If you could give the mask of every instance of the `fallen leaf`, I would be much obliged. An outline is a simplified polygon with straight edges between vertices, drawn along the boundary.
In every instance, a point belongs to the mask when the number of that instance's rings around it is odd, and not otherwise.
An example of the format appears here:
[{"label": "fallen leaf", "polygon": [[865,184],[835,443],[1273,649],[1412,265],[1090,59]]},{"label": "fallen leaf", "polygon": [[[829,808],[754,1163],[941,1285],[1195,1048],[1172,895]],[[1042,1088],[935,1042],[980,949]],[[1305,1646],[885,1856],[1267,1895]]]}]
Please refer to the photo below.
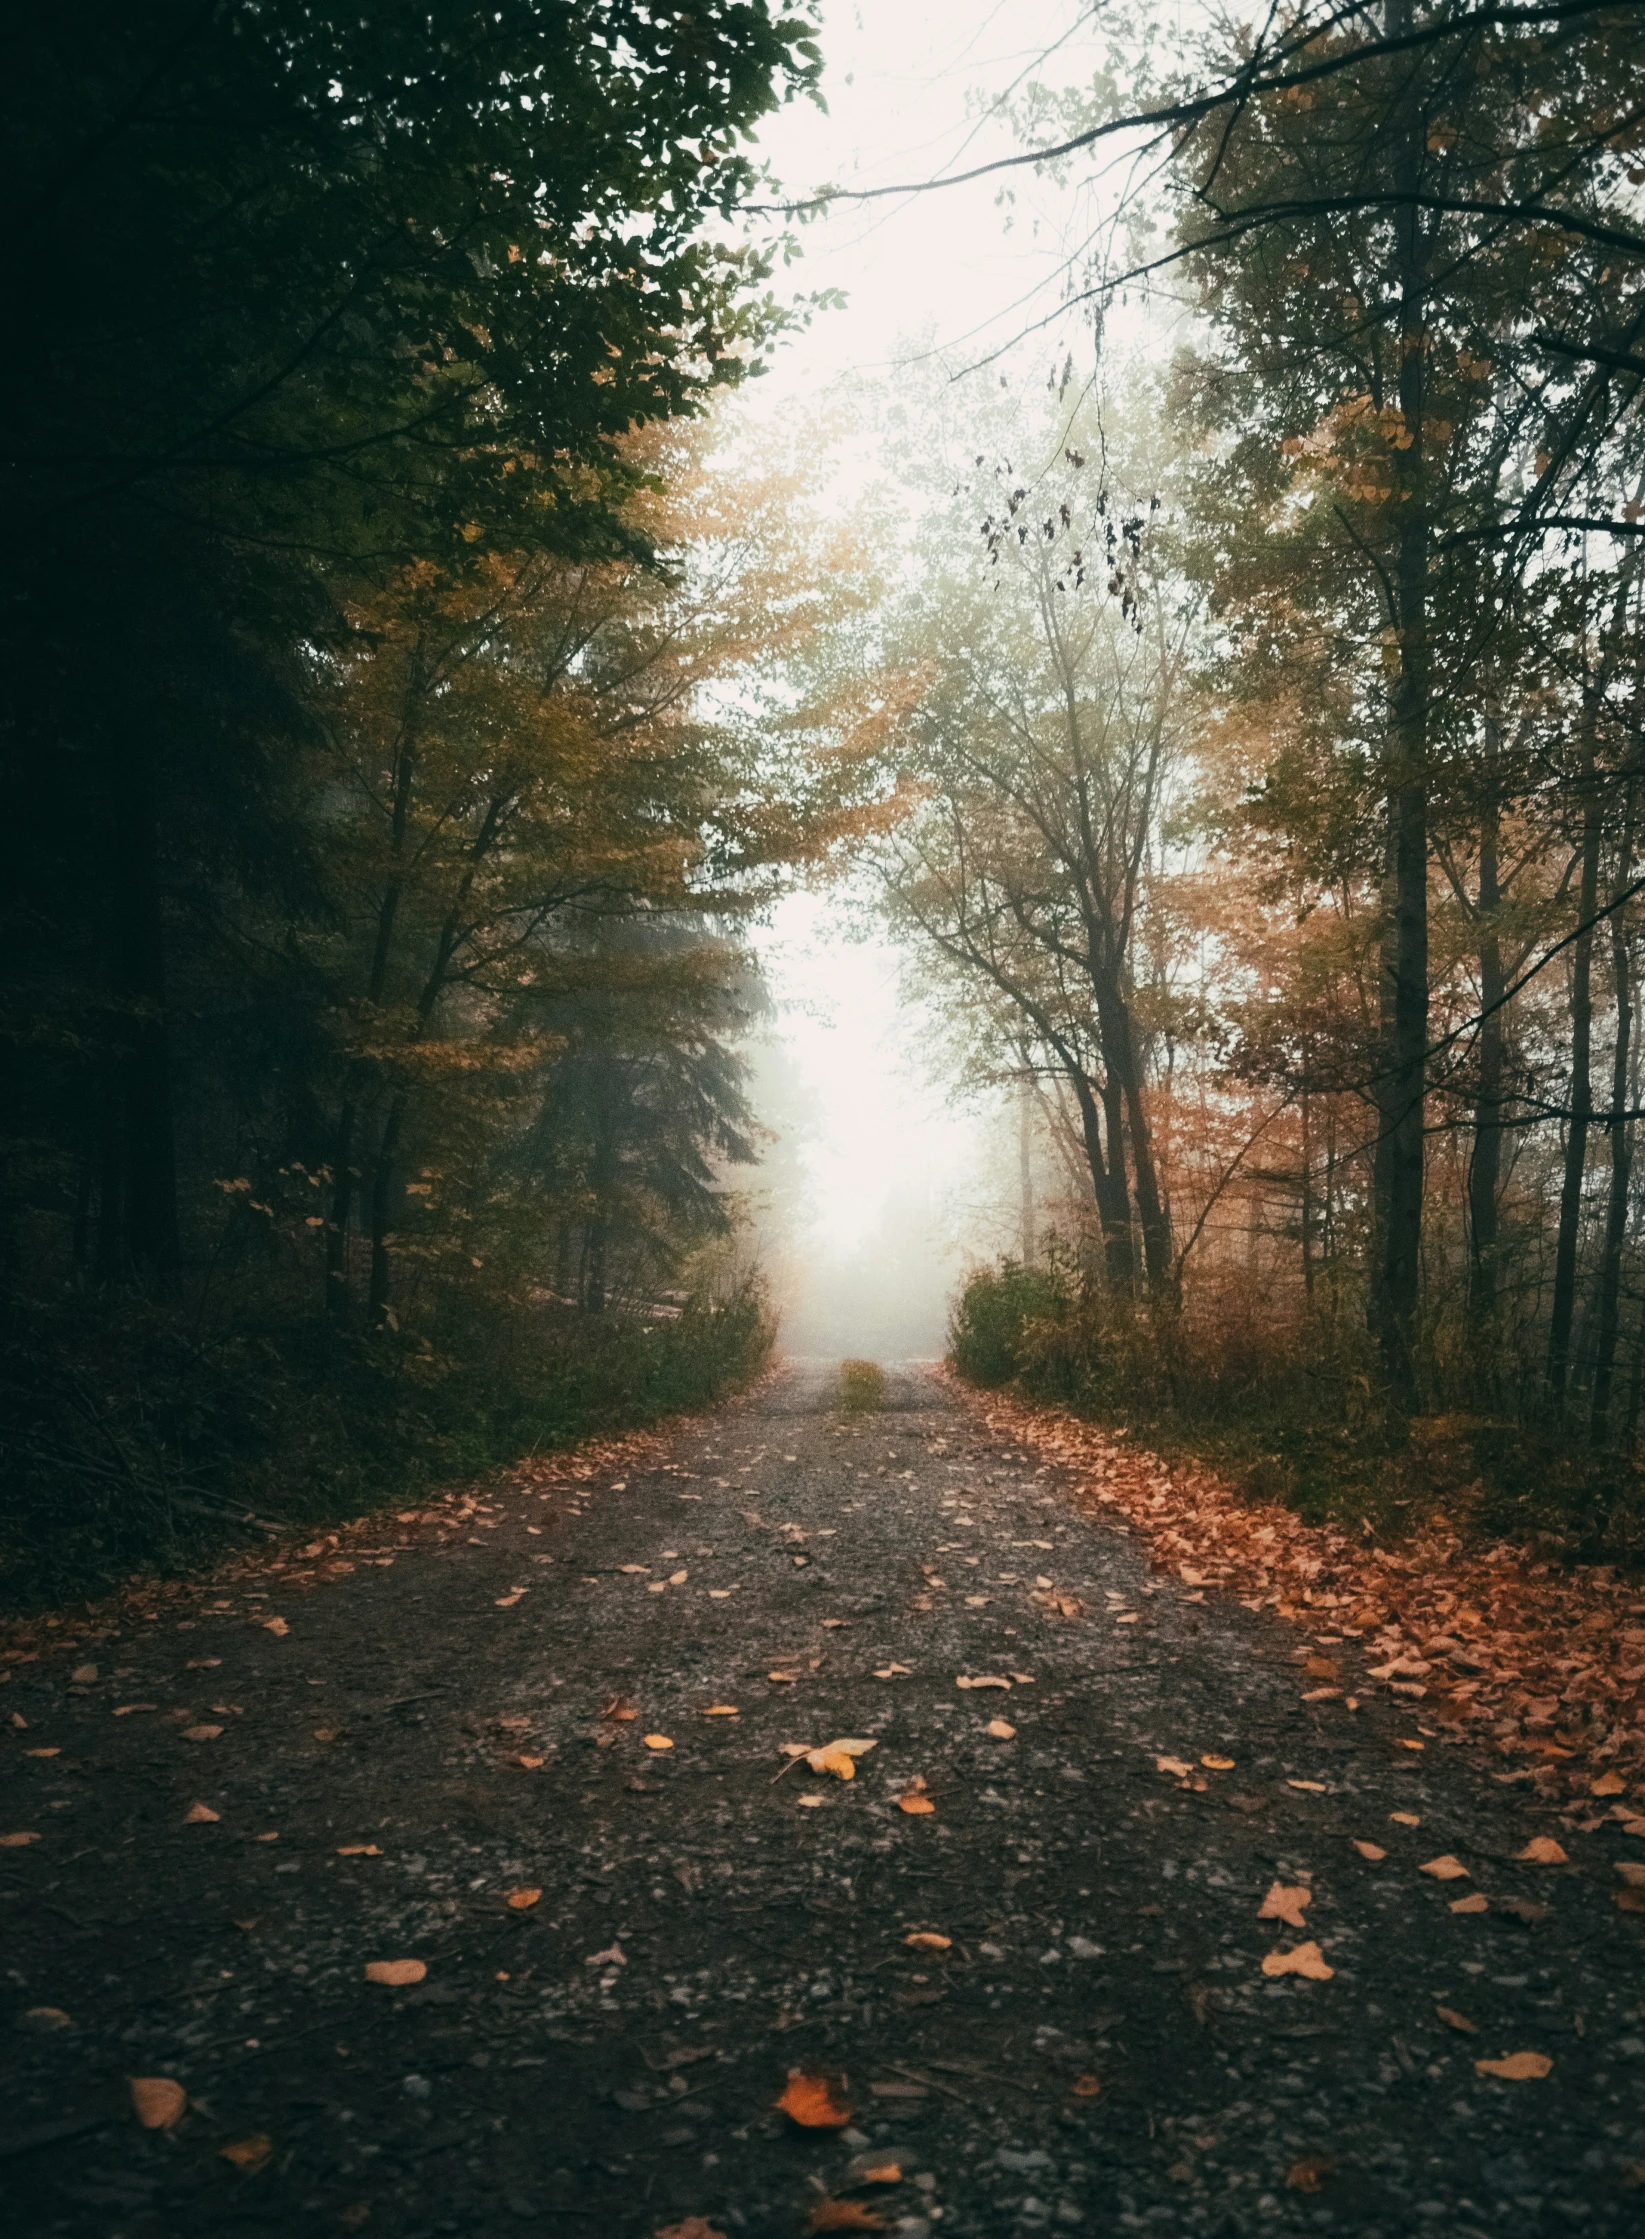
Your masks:
[{"label": "fallen leaf", "polygon": [[220,2149],[220,2157],[249,2174],[261,2169],[273,2155],[273,2142],[269,2134],[257,2133],[232,2143]]},{"label": "fallen leaf", "polygon": [[869,2184],[897,2185],[902,2181],[902,2165],[893,2158],[854,2166],[849,2180],[856,2185]]},{"label": "fallen leaf", "polygon": [[1258,1919],[1278,1919],[1300,1930],[1306,1926],[1304,1911],[1311,1900],[1312,1890],[1305,1886],[1291,1886],[1275,1881],[1268,1890],[1257,1915]]},{"label": "fallen leaf", "polygon": [[1000,1740],[1009,1740],[1015,1738],[1017,1730],[1014,1726],[1005,1720],[997,1718],[988,1722],[985,1731],[990,1737]]},{"label": "fallen leaf", "polygon": [[37,2033],[51,2034],[74,2027],[71,2016],[64,2010],[53,2006],[43,2005],[26,2009],[21,2018],[21,2025]]},{"label": "fallen leaf", "polygon": [[638,1718],[638,1707],[627,1697],[619,1695],[613,1697],[606,1705],[601,1714],[603,1718],[616,1722],[631,1722]]},{"label": "fallen leaf", "polygon": [[622,1575],[646,1575],[648,1567],[636,1564],[624,1564],[618,1567]]},{"label": "fallen leaf", "polygon": [[906,1934],[903,1940],[906,1946],[922,1950],[943,1951],[952,1948],[952,1939],[940,1932],[918,1931]]},{"label": "fallen leaf", "polygon": [[838,2091],[834,2079],[796,2072],[790,2076],[783,2094],[774,2105],[801,2128],[840,2129],[850,2122],[853,2111],[843,2096],[843,2084]]},{"label": "fallen leaf", "polygon": [[926,1791],[926,1784],[922,1776],[915,1775],[896,1799],[899,1808],[906,1814],[914,1816],[934,1814],[935,1805]]},{"label": "fallen leaf", "polygon": [[1036,1683],[1033,1676],[1019,1671],[1011,1670],[1008,1675],[1017,1685],[1031,1685]]},{"label": "fallen leaf", "polygon": [[1442,2004],[1436,2004],[1435,2010],[1439,2019],[1449,2027],[1460,2032],[1478,2034],[1477,2025],[1459,2012]]},{"label": "fallen leaf", "polygon": [[1009,1691],[1012,1682],[1004,1677],[993,1675],[982,1675],[974,1677],[958,1676],[955,1682],[957,1688],[964,1690],[998,1689]]},{"label": "fallen leaf", "polygon": [[726,2239],[725,2233],[708,2219],[698,2216],[691,2216],[682,2221],[659,2229],[655,2239]]},{"label": "fallen leaf", "polygon": [[1309,2194],[1316,2192],[1324,2179],[1333,2173],[1333,2165],[1322,2157],[1310,2157],[1298,2161],[1287,2170],[1286,2183],[1288,2187]]},{"label": "fallen leaf", "polygon": [[849,1781],[855,1778],[855,1762],[849,1752],[834,1746],[808,1752],[806,1758],[809,1768],[818,1773],[829,1772],[843,1780]]},{"label": "fallen leaf", "polygon": [[1627,1782],[1624,1777],[1613,1769],[1607,1771],[1596,1778],[1590,1784],[1590,1793],[1596,1796],[1614,1796],[1626,1793]]},{"label": "fallen leaf", "polygon": [[501,1608],[512,1608],[523,1598],[524,1588],[495,1599],[494,1606]]},{"label": "fallen leaf", "polygon": [[1468,1870],[1453,1854],[1443,1854],[1420,1865],[1418,1871],[1441,1882],[1453,1881],[1462,1878],[1471,1878]]},{"label": "fallen leaf", "polygon": [[1156,1771],[1174,1778],[1187,1778],[1192,1774],[1193,1768],[1189,1763],[1172,1756],[1157,1756],[1156,1761]]},{"label": "fallen leaf", "polygon": [[165,2129],[174,2126],[188,2106],[187,2096],[182,2086],[172,2078],[128,2078],[131,2102],[139,2123],[146,2129]]},{"label": "fallen leaf", "polygon": [[1421,1820],[1419,1815],[1401,1811],[1390,1812],[1390,1820],[1396,1823],[1413,1828],[1421,1825]]},{"label": "fallen leaf", "polygon": [[72,1684],[89,1685],[97,1680],[99,1668],[95,1663],[88,1663],[77,1667],[71,1671],[70,1678]]},{"label": "fallen leaf", "polygon": [[1480,2059],[1475,2062],[1476,2073],[1490,2075],[1505,2080],[1539,2080],[1546,2077],[1552,2070],[1553,2062],[1550,2057],[1536,2052],[1522,2052],[1504,2056],[1498,2059]]},{"label": "fallen leaf", "polygon": [[1625,1883],[1634,1888],[1645,1888],[1645,1863],[1634,1860],[1620,1860],[1615,1862],[1615,1872]]},{"label": "fallen leaf", "polygon": [[1378,1862],[1386,1858],[1387,1854],[1385,1849],[1369,1841],[1355,1839],[1353,1846],[1362,1857],[1373,1862]]},{"label": "fallen leaf", "polygon": [[522,1768],[530,1770],[542,1769],[546,1762],[546,1758],[536,1755],[522,1753],[517,1756],[516,1761]]},{"label": "fallen leaf", "polygon": [[884,2230],[886,2226],[883,2218],[866,2204],[845,2199],[826,2198],[817,2202],[810,2212],[805,2228],[808,2233],[848,2230]]},{"label": "fallen leaf", "polygon": [[808,1792],[799,1794],[796,1800],[799,1806],[806,1808],[815,1808],[822,1805],[827,1801],[822,1793]]},{"label": "fallen leaf", "polygon": [[1236,1761],[1231,1758],[1217,1755],[1203,1755],[1199,1761],[1205,1768],[1216,1771],[1234,1770]]},{"label": "fallen leaf", "polygon": [[584,1964],[590,1967],[605,1965],[627,1965],[626,1956],[618,1943],[586,1957]]},{"label": "fallen leaf", "polygon": [[543,1894],[541,1888],[529,1887],[522,1887],[509,1892],[506,1902],[509,1909],[520,1911],[529,1910],[538,1904]]},{"label": "fallen leaf", "polygon": [[219,1823],[220,1815],[203,1803],[195,1803],[185,1815],[184,1824]]},{"label": "fallen leaf", "polygon": [[1455,1914],[1468,1915],[1488,1912],[1490,1908],[1490,1901],[1483,1893],[1475,1892],[1465,1897],[1451,1902],[1448,1910]]},{"label": "fallen leaf", "polygon": [[1396,1745],[1408,1750],[1420,1752],[1424,1750],[1425,1744],[1422,1740],[1407,1738],[1401,1738],[1397,1740]]},{"label": "fallen leaf", "polygon": [[670,1574],[668,1584],[675,1586],[682,1585],[688,1581],[689,1575],[688,1569],[682,1568]]},{"label": "fallen leaf", "polygon": [[781,1684],[797,1684],[797,1673],[773,1670],[766,1674],[768,1681]]},{"label": "fallen leaf", "polygon": [[1561,1865],[1568,1862],[1567,1854],[1555,1839],[1545,1836],[1538,1836],[1532,1838],[1519,1853],[1515,1854],[1518,1861],[1550,1865]]},{"label": "fallen leaf", "polygon": [[705,1716],[712,1717],[736,1716],[741,1715],[737,1707],[726,1704],[716,1704],[707,1707],[701,1714]]},{"label": "fallen leaf", "polygon": [[1316,1942],[1307,1941],[1286,1952],[1276,1950],[1267,1954],[1261,1962],[1264,1976],[1275,1977],[1296,1974],[1311,1980],[1329,1980],[1335,1972],[1326,1961]]},{"label": "fallen leaf", "polygon": [[364,1969],[365,1979],[373,1983],[390,1987],[399,1987],[419,1983],[425,1979],[427,1972],[426,1963],[416,1959],[368,1962]]},{"label": "fallen leaf", "polygon": [[205,1743],[217,1739],[223,1730],[221,1726],[208,1724],[191,1726],[183,1730],[181,1738],[194,1743]]},{"label": "fallen leaf", "polygon": [[185,1668],[191,1670],[220,1668],[222,1659],[214,1657],[189,1660]]},{"label": "fallen leaf", "polygon": [[1101,2080],[1093,2074],[1085,2073],[1076,2078],[1070,2088],[1073,2096],[1086,2099],[1094,2098],[1100,2095],[1102,2088]]},{"label": "fallen leaf", "polygon": [[902,1676],[911,1676],[910,1668],[903,1666],[899,1663],[894,1662],[884,1667],[874,1669],[873,1675],[876,1679],[887,1680]]},{"label": "fallen leaf", "polygon": [[49,1759],[61,1754],[60,1746],[48,1746],[28,1749],[23,1754],[30,1758],[39,1759]]},{"label": "fallen leaf", "polygon": [[644,1746],[655,1752],[664,1752],[672,1749],[675,1745],[670,1738],[659,1733],[652,1733],[643,1737]]},{"label": "fallen leaf", "polygon": [[336,1854],[340,1856],[368,1856],[373,1857],[382,1855],[380,1847],[370,1843],[354,1843],[338,1847]]},{"label": "fallen leaf", "polygon": [[1288,1779],[1286,1785],[1292,1789],[1315,1794],[1324,1794],[1328,1792],[1324,1783],[1300,1779]]},{"label": "fallen leaf", "polygon": [[1625,1888],[1615,1893],[1615,1902],[1618,1908],[1630,1913],[1645,1913],[1645,1891],[1631,1888]]},{"label": "fallen leaf", "polygon": [[[275,1616],[262,1621],[262,1629],[268,1630],[277,1637],[286,1637],[289,1633],[289,1624],[282,1616]],[[235,2149],[224,2149],[226,2155],[232,2158]]]}]

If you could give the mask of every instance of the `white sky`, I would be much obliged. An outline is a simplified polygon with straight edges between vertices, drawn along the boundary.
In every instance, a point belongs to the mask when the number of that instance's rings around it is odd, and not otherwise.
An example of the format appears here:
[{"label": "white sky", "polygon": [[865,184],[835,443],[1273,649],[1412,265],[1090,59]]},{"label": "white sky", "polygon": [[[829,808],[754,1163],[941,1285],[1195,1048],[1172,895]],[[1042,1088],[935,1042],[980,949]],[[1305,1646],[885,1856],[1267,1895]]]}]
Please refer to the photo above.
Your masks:
[{"label": "white sky", "polygon": [[[898,957],[888,943],[849,941],[827,898],[800,896],[783,905],[760,946],[780,1009],[779,1029],[802,1079],[813,1130],[799,1151],[808,1186],[800,1246],[816,1266],[861,1261],[887,1296],[909,1285],[951,1285],[964,1246],[981,1255],[996,1241],[979,1219],[978,1184],[997,1138],[986,1117],[951,1106],[948,1084],[930,1080],[912,1047],[917,1029],[897,1001]],[[1061,198],[1020,173],[1015,210],[996,209],[996,187],[986,183],[839,212],[801,229],[803,261],[778,278],[795,292],[840,288],[850,299],[780,351],[771,373],[746,394],[756,411],[792,410],[844,379],[880,377],[925,333],[942,345],[983,326],[1003,337],[1015,329],[1010,306],[1055,273]],[[976,117],[973,96],[999,97],[1087,7],[1061,0],[829,0],[822,37],[828,115],[798,104],[771,123],[761,146],[788,190],[894,183],[1011,152],[1015,144],[1000,121]],[[910,1269],[909,1223],[934,1247]]]}]

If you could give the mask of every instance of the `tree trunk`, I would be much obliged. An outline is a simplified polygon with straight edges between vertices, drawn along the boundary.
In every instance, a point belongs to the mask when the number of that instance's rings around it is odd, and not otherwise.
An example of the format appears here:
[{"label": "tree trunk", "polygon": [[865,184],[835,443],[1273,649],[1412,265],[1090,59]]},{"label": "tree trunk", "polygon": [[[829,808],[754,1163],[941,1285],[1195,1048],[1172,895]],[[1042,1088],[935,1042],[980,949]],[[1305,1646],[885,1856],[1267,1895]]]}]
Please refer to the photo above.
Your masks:
[{"label": "tree trunk", "polygon": [[[1109,1289],[1118,1297],[1128,1297],[1133,1289],[1130,1239],[1122,1167],[1117,1186],[1112,1163],[1104,1158],[1098,1100],[1083,1069],[1065,1059],[1064,1068],[1079,1108],[1082,1136],[1103,1235],[1105,1276]],[[1114,1142],[1112,1106],[1109,1108],[1110,1142]]]},{"label": "tree trunk", "polygon": [[1594,728],[1591,709],[1584,725],[1580,771],[1583,808],[1578,913],[1579,931],[1573,945],[1571,1000],[1572,1044],[1570,1092],[1550,1326],[1547,1377],[1550,1399],[1556,1412],[1563,1410],[1568,1382],[1587,1141],[1592,1109],[1591,1052],[1593,919],[1595,915],[1602,815],[1595,775]]},{"label": "tree trunk", "polygon": [[[1618,1336],[1622,1260],[1628,1224],[1632,1153],[1632,1123],[1621,1116],[1629,1103],[1633,994],[1630,950],[1622,908],[1613,909],[1610,924],[1615,1004],[1615,1040],[1612,1070],[1611,1113],[1606,1122],[1610,1148],[1610,1177],[1597,1306],[1598,1328],[1590,1426],[1591,1442],[1602,1446],[1608,1437]],[[1626,884],[1631,851],[1625,844],[1617,887]]]},{"label": "tree trunk", "polygon": [[397,1094],[386,1117],[372,1171],[370,1210],[370,1265],[367,1310],[368,1326],[374,1330],[394,1324],[389,1295],[391,1270],[389,1221],[394,1201],[398,1152],[405,1108],[404,1097]]},{"label": "tree trunk", "polygon": [[[1475,1381],[1489,1404],[1497,1389],[1495,1354],[1502,1140],[1501,1111],[1506,1049],[1505,983],[1498,918],[1501,900],[1498,848],[1498,811],[1494,780],[1481,827],[1477,909],[1479,978],[1482,1012],[1478,1053],[1479,1070],[1468,1181],[1469,1237],[1469,1312]],[[1494,736],[1490,736],[1487,750],[1494,760]]]},{"label": "tree trunk", "polygon": [[1025,1069],[1019,1084],[1019,1163],[1021,1256],[1024,1267],[1033,1266],[1036,1252],[1036,1222],[1032,1146],[1032,1090],[1029,1076]]}]

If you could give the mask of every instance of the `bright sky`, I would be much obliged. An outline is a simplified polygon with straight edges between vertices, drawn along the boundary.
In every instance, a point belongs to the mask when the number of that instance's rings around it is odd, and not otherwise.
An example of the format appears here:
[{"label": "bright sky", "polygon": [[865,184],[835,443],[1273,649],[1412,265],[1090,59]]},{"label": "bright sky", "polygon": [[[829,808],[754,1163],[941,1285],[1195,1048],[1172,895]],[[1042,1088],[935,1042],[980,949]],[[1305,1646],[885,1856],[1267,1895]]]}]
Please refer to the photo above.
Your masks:
[{"label": "bright sky", "polygon": [[[829,1268],[855,1262],[864,1292],[899,1303],[908,1350],[934,1351],[963,1246],[980,1255],[997,1242],[980,1202],[998,1133],[985,1116],[952,1107],[948,1083],[931,1081],[914,1048],[918,1025],[898,1004],[898,956],[886,943],[851,941],[828,899],[804,895],[784,905],[761,945],[811,1126],[799,1149],[806,1183],[801,1256],[824,1286]],[[1014,144],[999,119],[977,118],[975,96],[999,98],[1086,9],[1073,0],[829,0],[823,34],[829,114],[798,105],[772,124],[763,148],[789,191],[898,182],[1010,152]],[[795,409],[841,380],[885,374],[927,333],[939,344],[1015,330],[1011,306],[1056,271],[1056,225],[1035,227],[1042,192],[1023,174],[1014,212],[995,208],[996,188],[983,184],[841,212],[803,229],[804,261],[784,277],[795,290],[843,289],[849,300],[783,351],[753,395],[758,410]],[[822,1345],[831,1325],[813,1296],[793,1317]],[[1044,190],[1044,210],[1061,218],[1056,190]]]}]

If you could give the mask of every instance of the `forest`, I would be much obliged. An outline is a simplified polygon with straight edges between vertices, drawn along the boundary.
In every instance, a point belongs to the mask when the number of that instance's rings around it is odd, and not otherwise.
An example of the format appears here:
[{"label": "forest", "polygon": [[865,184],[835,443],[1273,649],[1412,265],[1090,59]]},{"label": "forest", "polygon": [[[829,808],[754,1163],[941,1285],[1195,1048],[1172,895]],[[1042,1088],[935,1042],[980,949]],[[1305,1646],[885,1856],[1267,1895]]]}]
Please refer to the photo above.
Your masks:
[{"label": "forest", "polygon": [[868,890],[955,1081],[1020,1108],[1061,1177],[1007,1262],[976,1270],[954,1310],[959,1369],[1211,1449],[1304,1509],[1381,1518],[1436,1489],[1508,1527],[1626,1553],[1645,1524],[1635,1453],[1645,1393],[1645,1174],[1639,1173],[1645,860],[1645,132],[1638,6],[1399,0],[1113,30],[1082,83],[1021,81],[999,187],[1029,169],[1067,213],[1054,353],[1036,314],[1003,373],[930,352],[841,407],[877,465],[855,508],[823,502],[816,414],[740,423],[735,393],[831,312],[803,250],[849,193],[785,200],[757,148],[763,121],[819,89],[818,10],[757,0],[435,0],[417,13],[147,0],[119,11],[72,3],[19,27],[5,96],[11,283],[0,779],[6,805],[4,1182],[0,1184],[0,1575],[25,1595],[179,1559],[225,1535],[344,1514],[583,1433],[645,1422],[747,1381],[775,1341],[742,1197],[769,1139],[749,1096],[747,1043],[767,1007],[753,931],[800,884]]}]

